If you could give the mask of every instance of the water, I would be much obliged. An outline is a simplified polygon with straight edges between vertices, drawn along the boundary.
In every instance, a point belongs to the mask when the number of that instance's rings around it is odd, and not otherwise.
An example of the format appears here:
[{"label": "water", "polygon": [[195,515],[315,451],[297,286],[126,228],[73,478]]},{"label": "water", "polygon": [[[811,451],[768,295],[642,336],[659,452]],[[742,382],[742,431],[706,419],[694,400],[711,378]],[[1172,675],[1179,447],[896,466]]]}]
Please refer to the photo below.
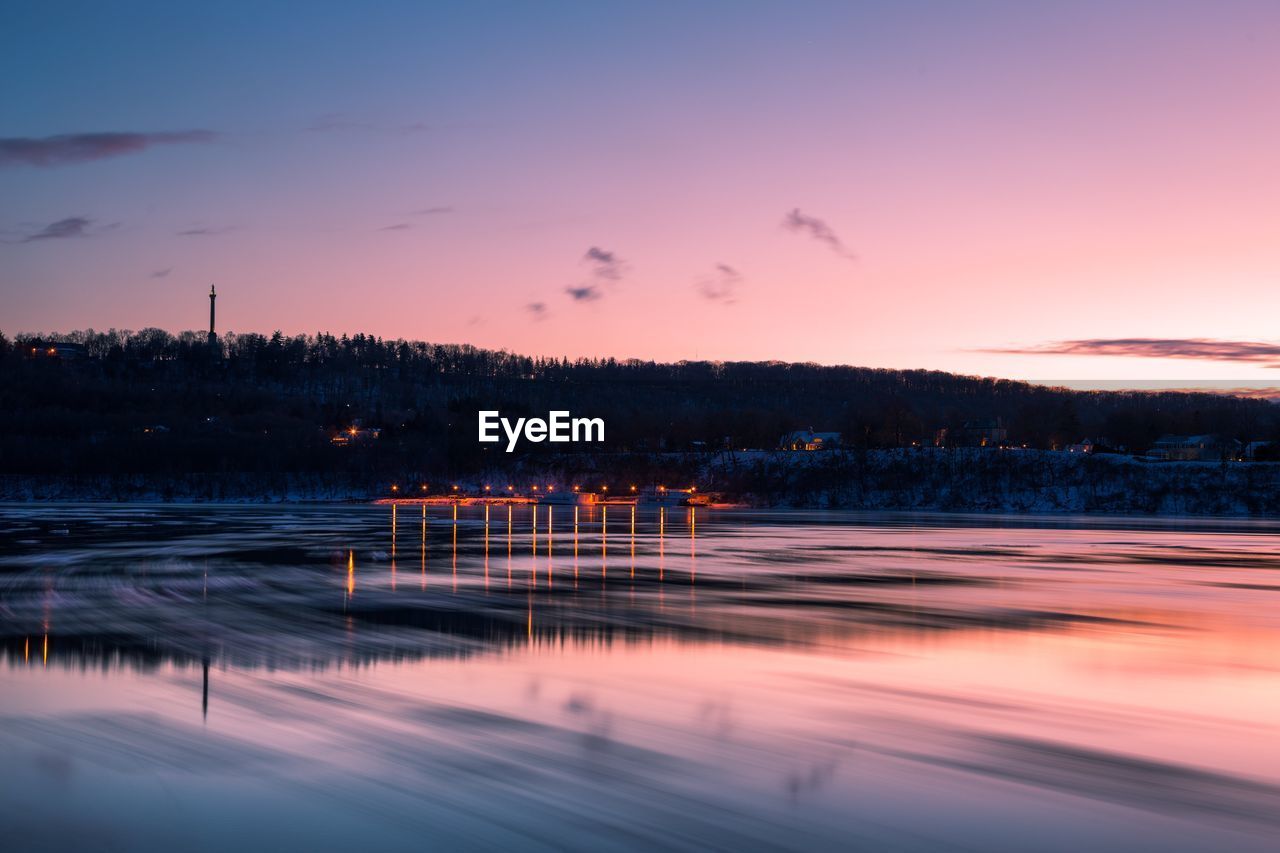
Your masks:
[{"label": "water", "polygon": [[6,850],[768,849],[1276,850],[1280,831],[1280,526],[1262,523],[872,515],[630,508],[580,509],[515,508],[385,506],[300,507],[0,506],[0,821]]}]

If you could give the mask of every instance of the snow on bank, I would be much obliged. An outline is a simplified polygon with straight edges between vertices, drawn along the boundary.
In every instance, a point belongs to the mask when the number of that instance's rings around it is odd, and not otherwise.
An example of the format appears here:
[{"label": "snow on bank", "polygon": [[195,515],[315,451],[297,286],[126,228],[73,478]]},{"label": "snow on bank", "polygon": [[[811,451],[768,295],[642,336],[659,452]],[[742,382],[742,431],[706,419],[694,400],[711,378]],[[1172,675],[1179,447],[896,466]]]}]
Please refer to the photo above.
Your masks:
[{"label": "snow on bank", "polygon": [[[477,491],[489,482],[595,483],[625,480],[645,488],[664,482],[670,485],[698,484],[699,489],[758,506],[975,512],[1084,513],[1280,517],[1280,463],[1243,463],[1147,462],[1119,455],[1086,455],[1034,450],[928,449],[804,452],[752,451],[699,454],[579,454],[517,458],[511,467],[460,480],[463,490]],[[323,475],[187,475],[175,478],[133,477],[0,477],[0,501],[162,501],[238,503],[364,501],[386,496],[387,482],[351,480]]]}]

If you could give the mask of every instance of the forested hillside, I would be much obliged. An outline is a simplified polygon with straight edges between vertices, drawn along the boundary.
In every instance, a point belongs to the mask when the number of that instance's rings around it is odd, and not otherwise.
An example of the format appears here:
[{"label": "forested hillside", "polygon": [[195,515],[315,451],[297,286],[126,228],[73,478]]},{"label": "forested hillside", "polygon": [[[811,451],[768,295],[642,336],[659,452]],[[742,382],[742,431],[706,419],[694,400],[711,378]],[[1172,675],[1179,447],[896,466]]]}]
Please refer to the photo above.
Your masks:
[{"label": "forested hillside", "polygon": [[[573,446],[523,443],[515,455],[476,441],[476,410],[499,409],[505,417],[543,416],[552,408],[606,420],[606,444],[580,450],[635,455],[776,447],[782,433],[799,428],[840,431],[852,450],[933,445],[941,429],[954,438],[966,421],[998,419],[1008,431],[1008,444],[1049,449],[1090,437],[1139,453],[1163,433],[1217,433],[1243,441],[1280,437],[1280,408],[1269,402],[1203,394],[1071,391],[946,373],[784,363],[655,362],[536,358],[460,345],[442,345],[367,336],[227,334],[212,351],[201,333],[149,329],[136,333],[88,331],[0,340],[0,474],[29,476],[142,474],[151,476],[320,474],[373,488],[388,480],[467,476],[549,453],[576,452]],[[48,340],[83,344],[86,357],[57,359],[40,354]],[[377,438],[336,446],[331,439],[354,425],[381,430]]]}]

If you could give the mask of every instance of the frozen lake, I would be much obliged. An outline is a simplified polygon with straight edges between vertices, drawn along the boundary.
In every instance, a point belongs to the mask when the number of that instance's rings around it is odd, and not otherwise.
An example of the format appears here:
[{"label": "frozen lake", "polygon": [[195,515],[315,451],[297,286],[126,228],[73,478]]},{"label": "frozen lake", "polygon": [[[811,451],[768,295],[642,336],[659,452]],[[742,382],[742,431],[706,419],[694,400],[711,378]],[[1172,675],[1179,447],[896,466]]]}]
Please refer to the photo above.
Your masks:
[{"label": "frozen lake", "polygon": [[778,849],[1273,850],[1280,846],[1280,523],[734,511],[680,508],[460,507],[313,506],[0,505],[0,821],[6,850],[65,850]]}]

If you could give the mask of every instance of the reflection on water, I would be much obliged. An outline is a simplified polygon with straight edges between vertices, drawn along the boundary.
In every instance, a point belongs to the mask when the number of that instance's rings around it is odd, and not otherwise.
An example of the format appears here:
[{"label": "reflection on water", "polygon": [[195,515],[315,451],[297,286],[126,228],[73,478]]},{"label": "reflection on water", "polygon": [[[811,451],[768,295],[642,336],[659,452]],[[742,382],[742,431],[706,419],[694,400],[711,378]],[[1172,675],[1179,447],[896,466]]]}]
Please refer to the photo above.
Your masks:
[{"label": "reflection on water", "polygon": [[690,508],[530,506],[424,507],[0,507],[0,822],[13,849],[402,849],[441,848],[920,849],[1274,849],[1280,832],[1280,542],[1276,525],[709,511]]}]

